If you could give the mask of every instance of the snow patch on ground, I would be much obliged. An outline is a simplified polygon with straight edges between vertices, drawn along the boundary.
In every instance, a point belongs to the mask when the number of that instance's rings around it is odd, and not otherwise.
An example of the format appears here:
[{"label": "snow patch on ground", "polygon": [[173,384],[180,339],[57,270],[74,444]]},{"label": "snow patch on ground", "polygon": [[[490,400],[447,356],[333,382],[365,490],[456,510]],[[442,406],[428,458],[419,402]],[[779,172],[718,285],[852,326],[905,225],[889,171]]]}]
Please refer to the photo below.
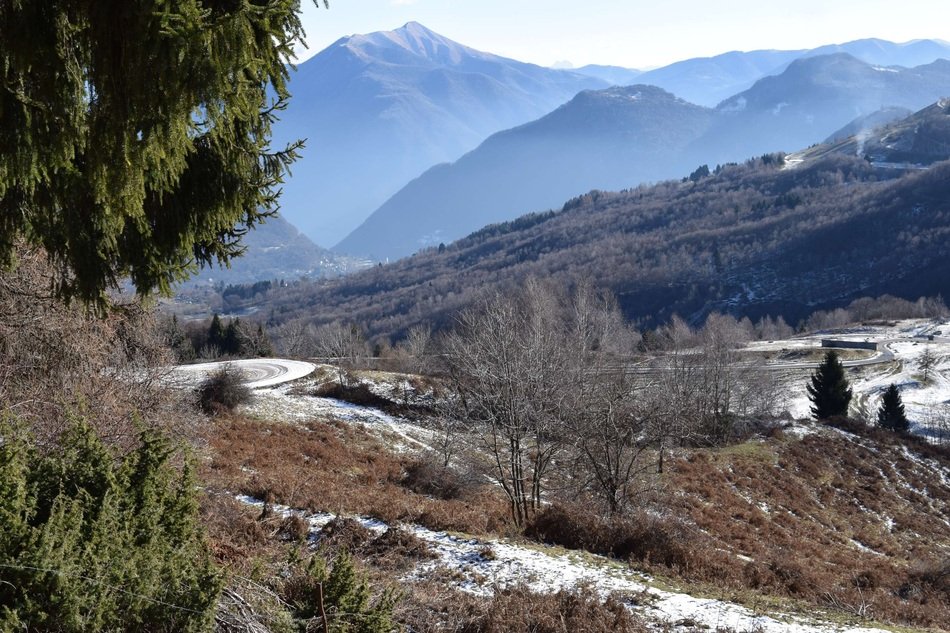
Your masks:
[{"label": "snow patch on ground", "polygon": [[264,420],[300,423],[311,420],[340,421],[358,425],[383,437],[391,448],[398,452],[428,450],[435,434],[432,430],[419,426],[399,417],[389,415],[375,408],[356,405],[341,400],[305,395],[316,387],[316,383],[284,384],[272,389],[262,389],[255,392],[253,401],[242,409],[244,413]]},{"label": "snow patch on ground", "polygon": [[[817,333],[786,340],[752,342],[746,349],[755,352],[769,352],[820,349],[820,340],[826,338],[859,341],[876,341],[880,348],[885,346],[893,355],[893,361],[847,368],[847,375],[854,393],[852,408],[859,407],[873,421],[884,391],[892,383],[900,387],[902,399],[913,432],[932,438],[937,433],[942,419],[950,415],[950,322],[925,319],[906,319],[892,325],[862,326]],[[795,418],[804,419],[810,417],[810,404],[805,388],[813,369],[790,367],[785,390],[788,395],[788,412]],[[927,352],[936,360],[925,382],[921,362]],[[768,364],[780,365],[780,360]],[[798,430],[786,431],[795,434]]]},{"label": "snow patch on ground", "polygon": [[[434,561],[419,564],[403,581],[422,579],[433,573],[451,571],[458,589],[486,596],[507,585],[524,584],[535,591],[544,593],[589,586],[604,596],[615,593],[632,609],[660,627],[691,620],[701,627],[772,633],[825,633],[849,631],[856,633],[884,633],[879,629],[850,627],[782,614],[765,615],[731,602],[659,589],[651,585],[651,578],[620,563],[603,557],[539,545],[526,546],[496,539],[481,539],[435,531],[417,525],[399,525],[427,543],[438,558]],[[305,513],[273,504],[270,511],[282,515],[296,514],[307,521],[314,532],[336,517],[329,513]],[[386,530],[389,525],[372,518],[354,517],[365,527],[378,534]],[[237,500],[250,506],[263,508],[263,501],[244,495],[237,495]]]},{"label": "snow patch on ground", "polygon": [[246,377],[245,385],[253,389],[274,386],[306,377],[316,369],[316,365],[308,362],[273,358],[255,358],[175,366],[171,369],[169,375],[169,383],[180,388],[195,387],[213,373],[227,366],[240,370]]}]

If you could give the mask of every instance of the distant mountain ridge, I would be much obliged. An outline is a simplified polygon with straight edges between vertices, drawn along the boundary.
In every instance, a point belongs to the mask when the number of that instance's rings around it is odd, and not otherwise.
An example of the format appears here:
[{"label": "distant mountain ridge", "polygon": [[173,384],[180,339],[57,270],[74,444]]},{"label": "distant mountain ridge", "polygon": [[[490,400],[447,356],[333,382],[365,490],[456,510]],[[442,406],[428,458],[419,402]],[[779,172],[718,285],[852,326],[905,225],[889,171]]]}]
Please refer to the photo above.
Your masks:
[{"label": "distant mountain ridge", "polygon": [[863,39],[840,44],[825,45],[813,49],[733,51],[714,56],[687,59],[645,72],[613,67],[587,66],[575,69],[579,72],[602,78],[613,83],[631,83],[623,71],[634,74],[636,83],[656,85],[692,103],[713,107],[732,96],[749,88],[757,81],[767,76],[780,74],[796,59],[839,53],[846,53],[872,66],[900,66],[908,68],[928,64],[942,58],[950,58],[950,44],[937,40],[915,40],[903,43],[896,43],[878,39]]},{"label": "distant mountain ridge", "polygon": [[300,65],[289,82],[293,98],[274,130],[275,145],[299,138],[309,139],[302,159],[295,163],[281,201],[284,216],[318,243],[331,244],[339,240],[409,180],[436,164],[457,159],[494,132],[534,120],[559,106],[584,89],[608,86],[604,81],[569,71],[548,69],[471,49],[433,32],[412,21],[397,30],[343,38]]},{"label": "distant mountain ridge", "polygon": [[[646,72],[611,66],[591,66],[570,70],[543,68],[469,48],[413,22],[392,31],[345,37],[301,64],[289,83],[294,97],[275,128],[274,145],[304,137],[308,140],[303,158],[294,165],[293,174],[284,187],[282,214],[316,242],[329,245],[339,242],[400,189],[434,165],[454,161],[496,132],[533,121],[572,99],[580,90],[604,88],[616,83],[657,85],[685,100],[712,106],[746,88],[764,74],[779,72],[797,58],[838,51],[851,52],[872,65],[910,64],[950,53],[950,44],[929,39],[899,44],[877,40],[862,40],[805,51],[756,51],[689,60]],[[435,228],[428,232],[429,241],[444,241]]]},{"label": "distant mountain ridge", "polygon": [[336,251],[364,254],[375,259],[397,258],[424,247],[452,241],[486,224],[508,220],[526,211],[546,209],[582,191],[597,188],[612,189],[629,182],[634,173],[643,181],[664,178],[691,163],[674,154],[704,132],[712,119],[713,111],[686,102],[654,86],[635,85],[580,93],[569,102],[537,121],[493,135],[481,145],[454,164],[436,166],[406,186],[336,247]]},{"label": "distant mountain ridge", "polygon": [[425,246],[453,241],[486,224],[508,220],[526,212],[546,210],[566,198],[594,189],[618,190],[662,179],[684,177],[701,164],[712,166],[775,151],[794,151],[821,141],[857,117],[891,105],[916,110],[950,93],[950,61],[942,60],[911,69],[874,67],[844,53],[797,59],[780,75],[761,79],[751,88],[724,101],[715,110],[690,104],[658,88],[640,85],[581,93],[565,106],[534,122],[496,134],[454,164],[435,167],[404,187],[335,248],[340,251],[384,260],[405,256]]},{"label": "distant mountain ridge", "polygon": [[780,75],[763,78],[751,88],[721,103],[717,108],[721,115],[719,123],[694,146],[714,163],[765,151],[792,151],[820,141],[854,118],[877,111],[883,107],[902,107],[913,111],[921,108],[950,92],[950,61],[942,59],[926,65],[908,69],[896,67],[884,68],[864,63],[845,52],[815,57],[806,57],[795,61]]}]

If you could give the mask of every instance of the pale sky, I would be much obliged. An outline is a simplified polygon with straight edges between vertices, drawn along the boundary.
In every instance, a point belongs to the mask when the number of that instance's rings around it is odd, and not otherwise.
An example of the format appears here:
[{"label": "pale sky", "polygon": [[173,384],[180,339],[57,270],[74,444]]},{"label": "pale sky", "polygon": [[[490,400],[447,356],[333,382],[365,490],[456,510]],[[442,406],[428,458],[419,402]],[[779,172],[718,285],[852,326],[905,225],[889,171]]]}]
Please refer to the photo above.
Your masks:
[{"label": "pale sky", "polygon": [[655,67],[691,57],[709,56],[733,50],[778,49],[801,49],[871,37],[903,42],[914,39],[950,39],[950,3],[945,0],[458,0],[330,0],[330,10],[315,7],[312,0],[301,0],[309,50],[301,50],[297,61],[303,61],[343,36],[392,29],[414,20],[451,39],[480,50],[546,66],[565,60],[576,66],[593,63],[639,68]]}]

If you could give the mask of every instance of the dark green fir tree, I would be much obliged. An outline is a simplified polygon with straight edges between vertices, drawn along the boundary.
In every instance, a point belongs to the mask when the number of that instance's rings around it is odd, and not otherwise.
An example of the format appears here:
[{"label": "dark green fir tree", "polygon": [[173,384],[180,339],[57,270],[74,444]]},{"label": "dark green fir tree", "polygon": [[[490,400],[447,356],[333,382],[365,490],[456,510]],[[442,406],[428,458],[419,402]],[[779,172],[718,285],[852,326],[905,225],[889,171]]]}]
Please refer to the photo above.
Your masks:
[{"label": "dark green fir tree", "polygon": [[208,345],[216,349],[217,353],[223,353],[225,341],[225,329],[218,314],[214,313],[208,330],[207,341]]},{"label": "dark green fir tree", "polygon": [[811,411],[816,420],[822,420],[837,416],[846,416],[852,396],[852,392],[845,374],[845,370],[835,350],[829,350],[806,387],[812,405]]},{"label": "dark green fir tree", "polygon": [[301,144],[271,148],[271,127],[290,95],[287,86],[295,46],[303,39],[299,0],[238,1],[162,0],[0,1],[0,261],[10,263],[20,242],[43,247],[60,272],[59,292],[103,307],[109,303],[105,291],[129,277],[141,294],[169,288],[201,265],[228,262],[243,251],[240,236],[276,211],[279,187]]},{"label": "dark green fir tree", "polygon": [[884,392],[881,405],[878,411],[877,418],[877,422],[880,427],[891,431],[900,432],[909,430],[909,422],[905,415],[905,411],[901,396],[900,391],[896,385],[892,383]]}]

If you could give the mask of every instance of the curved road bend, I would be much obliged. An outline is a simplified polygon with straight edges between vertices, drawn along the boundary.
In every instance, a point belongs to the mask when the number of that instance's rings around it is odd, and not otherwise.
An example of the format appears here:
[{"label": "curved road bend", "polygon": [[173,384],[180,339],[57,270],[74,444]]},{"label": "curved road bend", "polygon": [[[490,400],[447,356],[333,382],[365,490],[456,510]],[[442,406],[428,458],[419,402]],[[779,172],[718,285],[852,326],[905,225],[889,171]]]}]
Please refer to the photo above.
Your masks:
[{"label": "curved road bend", "polygon": [[274,358],[260,358],[177,366],[172,368],[168,379],[171,384],[180,387],[195,387],[214,372],[228,365],[240,370],[244,377],[244,384],[252,388],[268,387],[305,377],[314,371],[316,365],[308,362]]}]

